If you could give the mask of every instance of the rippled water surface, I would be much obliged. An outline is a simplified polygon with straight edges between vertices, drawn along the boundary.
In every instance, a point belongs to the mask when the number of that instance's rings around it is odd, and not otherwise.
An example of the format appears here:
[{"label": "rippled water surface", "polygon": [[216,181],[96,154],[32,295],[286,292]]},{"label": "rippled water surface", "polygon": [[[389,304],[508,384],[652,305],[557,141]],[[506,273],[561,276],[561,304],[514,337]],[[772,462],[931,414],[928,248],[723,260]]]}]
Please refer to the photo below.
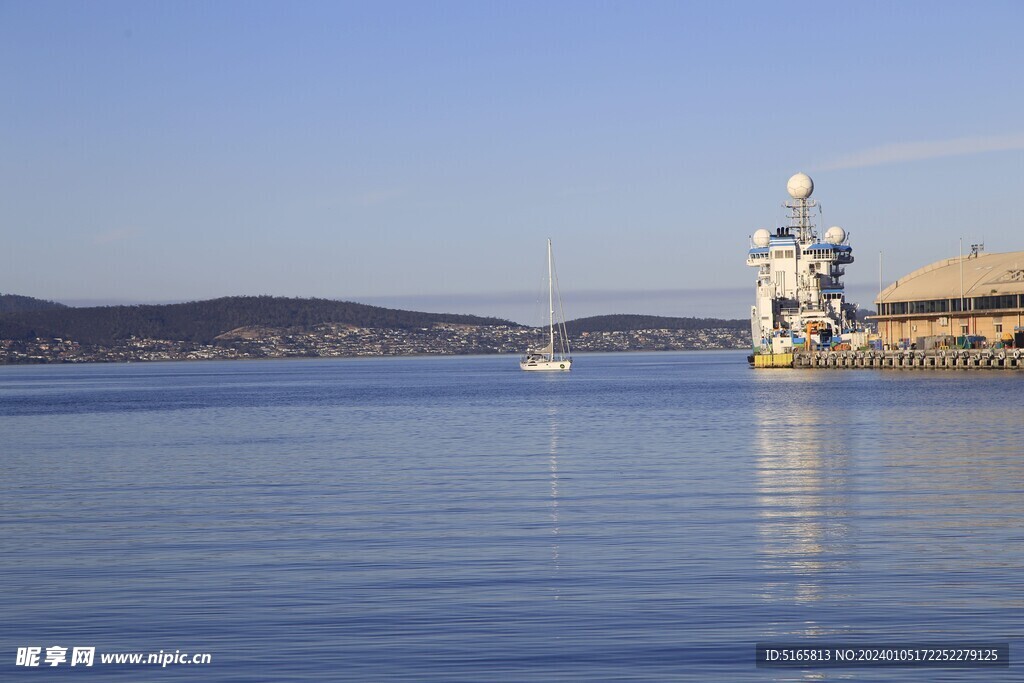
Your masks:
[{"label": "rippled water surface", "polygon": [[754,643],[761,641],[1009,641],[1014,659],[1024,656],[1024,486],[1022,375],[998,372],[752,371],[738,352],[579,355],[570,375],[522,373],[510,357],[221,362],[0,368],[0,678],[43,678],[54,672],[15,666],[15,651],[22,646],[95,646],[98,652],[209,651],[214,662],[206,667],[97,666],[60,671],[62,679],[144,680],[559,681],[1020,681],[1020,667],[982,671],[898,669],[766,670],[754,667]]}]

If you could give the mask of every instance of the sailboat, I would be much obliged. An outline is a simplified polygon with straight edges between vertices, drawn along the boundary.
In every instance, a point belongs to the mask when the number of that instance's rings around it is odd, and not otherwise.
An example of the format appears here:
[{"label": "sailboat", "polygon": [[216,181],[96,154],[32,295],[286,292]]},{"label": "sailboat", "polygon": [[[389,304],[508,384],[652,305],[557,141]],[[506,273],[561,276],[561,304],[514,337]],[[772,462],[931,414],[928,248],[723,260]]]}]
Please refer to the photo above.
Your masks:
[{"label": "sailboat", "polygon": [[[547,250],[549,307],[549,336],[547,346],[539,349],[530,350],[521,358],[520,368],[525,371],[569,371],[572,364],[561,301],[556,285],[557,281],[554,271],[551,240],[547,239]],[[556,335],[555,312],[555,304],[556,295],[558,300],[559,320],[557,327],[559,345],[556,353],[555,340]]]}]

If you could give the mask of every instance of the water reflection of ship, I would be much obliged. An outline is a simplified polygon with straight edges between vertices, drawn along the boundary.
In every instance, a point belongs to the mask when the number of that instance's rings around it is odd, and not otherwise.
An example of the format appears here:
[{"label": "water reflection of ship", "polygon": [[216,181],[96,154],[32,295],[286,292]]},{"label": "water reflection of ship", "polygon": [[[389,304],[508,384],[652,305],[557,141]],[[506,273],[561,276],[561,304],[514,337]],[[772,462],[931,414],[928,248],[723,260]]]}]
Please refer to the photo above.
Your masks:
[{"label": "water reflection of ship", "polygon": [[[845,566],[849,555],[844,546],[848,533],[849,506],[845,491],[846,470],[849,463],[849,445],[835,440],[835,434],[825,427],[831,422],[809,401],[794,410],[772,410],[767,404],[755,412],[758,506],[758,531],[761,538],[762,567],[768,572],[762,596],[767,600],[807,603],[823,600],[825,574]],[[766,404],[773,402],[779,388],[776,383],[763,392]],[[797,377],[793,381],[815,383],[814,377]],[[759,380],[771,383],[771,377]]]},{"label": "water reflection of ship", "polygon": [[[845,445],[835,444],[826,426],[830,422],[812,405],[801,405],[799,409],[779,408],[777,399],[779,388],[776,378],[760,375],[755,381],[765,384],[758,393],[762,398],[755,411],[756,484],[758,495],[758,532],[761,539],[761,573],[764,577],[761,599],[772,604],[811,606],[836,596],[834,583],[826,584],[828,575],[845,564],[844,538],[848,537],[848,506],[841,493],[845,488],[845,473],[849,455]],[[833,628],[803,615],[788,623],[778,623],[776,637],[825,638],[834,634]],[[808,670],[794,673],[789,680],[809,682],[834,679],[821,671]],[[798,383],[814,383],[813,376],[803,375],[793,378]],[[789,395],[803,395],[807,392],[793,391]]]}]

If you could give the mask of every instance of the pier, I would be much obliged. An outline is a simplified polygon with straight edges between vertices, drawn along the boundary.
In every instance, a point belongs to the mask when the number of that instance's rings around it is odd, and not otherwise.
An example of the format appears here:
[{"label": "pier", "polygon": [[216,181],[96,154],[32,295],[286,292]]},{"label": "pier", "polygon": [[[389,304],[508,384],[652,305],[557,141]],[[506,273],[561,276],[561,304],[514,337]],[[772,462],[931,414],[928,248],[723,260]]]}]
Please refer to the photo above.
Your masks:
[{"label": "pier", "polygon": [[836,351],[832,350],[798,350],[793,353],[792,367],[799,369],[824,368],[852,369],[861,368],[923,370],[1011,370],[1024,371],[1024,350],[1015,348],[994,349],[889,350]]}]

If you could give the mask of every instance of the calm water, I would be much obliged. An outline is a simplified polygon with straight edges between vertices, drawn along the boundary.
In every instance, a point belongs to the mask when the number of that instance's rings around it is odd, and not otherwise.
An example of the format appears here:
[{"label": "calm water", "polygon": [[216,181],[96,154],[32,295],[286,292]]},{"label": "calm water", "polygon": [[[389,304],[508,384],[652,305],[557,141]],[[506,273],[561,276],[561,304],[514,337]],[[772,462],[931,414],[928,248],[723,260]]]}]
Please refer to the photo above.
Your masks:
[{"label": "calm water", "polygon": [[[571,375],[526,374],[511,357],[229,362],[0,368],[0,678],[137,680],[566,681],[1020,681],[1024,641],[1024,457],[1021,447],[1023,375],[983,372],[751,371],[740,352],[581,355]],[[1007,670],[848,669],[824,671],[775,671],[754,668],[754,642],[807,638],[835,641],[1008,640],[1018,664]],[[95,646],[98,652],[210,652],[214,663],[206,667],[103,666],[45,671],[14,666],[18,646]]]}]

